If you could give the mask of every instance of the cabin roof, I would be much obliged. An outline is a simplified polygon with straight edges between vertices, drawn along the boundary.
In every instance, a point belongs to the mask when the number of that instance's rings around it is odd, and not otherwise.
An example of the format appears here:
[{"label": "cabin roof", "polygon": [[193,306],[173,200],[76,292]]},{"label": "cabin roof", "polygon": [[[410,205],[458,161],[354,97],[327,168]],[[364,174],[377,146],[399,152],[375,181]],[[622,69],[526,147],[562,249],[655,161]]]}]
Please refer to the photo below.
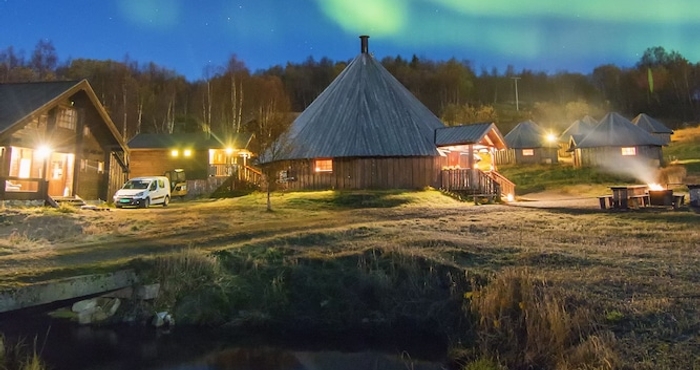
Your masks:
[{"label": "cabin roof", "polygon": [[585,137],[576,143],[576,148],[611,147],[653,146],[662,146],[663,144],[660,140],[617,113],[611,112],[602,118],[599,124],[594,127]]},{"label": "cabin roof", "polygon": [[439,147],[449,146],[464,145],[481,144],[499,149],[506,149],[506,143],[504,138],[494,123],[487,122],[481,123],[468,124],[457,126],[437,128],[435,131],[435,145]]},{"label": "cabin roof", "polygon": [[127,152],[128,148],[116,127],[94,92],[87,80],[79,81],[56,81],[0,84],[0,136],[13,132],[19,127],[22,127],[37,115],[46,113],[63,101],[67,100],[79,93],[84,92],[102,120],[105,133],[101,137],[105,138],[114,149],[118,148],[122,151]]},{"label": "cabin roof", "polygon": [[249,133],[242,133],[226,136],[203,132],[198,132],[194,133],[175,133],[171,134],[163,133],[142,133],[135,136],[128,144],[131,149],[172,149],[177,148],[198,150],[231,148],[238,149],[247,149],[251,141],[253,135]]},{"label": "cabin roof", "polygon": [[547,131],[531,120],[528,120],[523,122],[518,123],[509,133],[504,136],[508,147],[514,149],[555,147],[559,146],[554,142],[549,142],[547,139]]},{"label": "cabin roof", "polygon": [[589,116],[585,116],[584,118],[574,121],[559,137],[559,142],[564,143],[568,143],[571,136],[576,135],[584,135],[588,133],[599,123]]},{"label": "cabin roof", "polygon": [[440,155],[434,143],[434,130],[445,126],[442,122],[393,76],[367,51],[363,50],[309,106],[294,120],[289,130],[283,137],[285,142],[279,146],[285,148],[278,156],[271,155],[266,161],[297,159],[347,157],[436,156]]},{"label": "cabin roof", "polygon": [[644,113],[639,113],[631,122],[639,127],[640,127],[651,133],[664,134],[673,134],[673,130],[672,130],[659,121],[651,117]]}]

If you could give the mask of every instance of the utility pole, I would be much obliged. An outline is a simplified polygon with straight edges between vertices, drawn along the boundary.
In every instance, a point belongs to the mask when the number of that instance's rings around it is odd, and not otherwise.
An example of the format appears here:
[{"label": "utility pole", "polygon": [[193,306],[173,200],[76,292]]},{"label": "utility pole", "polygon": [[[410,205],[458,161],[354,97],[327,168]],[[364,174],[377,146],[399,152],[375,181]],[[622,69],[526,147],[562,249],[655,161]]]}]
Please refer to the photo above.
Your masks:
[{"label": "utility pole", "polygon": [[518,80],[522,78],[518,77],[512,77],[510,78],[514,80],[515,88],[515,95],[516,107],[516,111],[519,111],[519,106],[518,87]]}]

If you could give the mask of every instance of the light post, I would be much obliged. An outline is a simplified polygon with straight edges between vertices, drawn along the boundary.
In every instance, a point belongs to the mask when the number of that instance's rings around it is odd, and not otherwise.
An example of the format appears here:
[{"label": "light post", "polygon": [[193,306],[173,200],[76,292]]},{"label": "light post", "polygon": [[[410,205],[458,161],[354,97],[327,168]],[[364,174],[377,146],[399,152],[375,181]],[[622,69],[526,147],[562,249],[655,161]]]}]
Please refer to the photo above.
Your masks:
[{"label": "light post", "polygon": [[514,80],[515,90],[515,95],[516,107],[516,111],[519,111],[519,106],[518,87],[518,80],[522,78],[518,77],[512,77],[510,78]]}]

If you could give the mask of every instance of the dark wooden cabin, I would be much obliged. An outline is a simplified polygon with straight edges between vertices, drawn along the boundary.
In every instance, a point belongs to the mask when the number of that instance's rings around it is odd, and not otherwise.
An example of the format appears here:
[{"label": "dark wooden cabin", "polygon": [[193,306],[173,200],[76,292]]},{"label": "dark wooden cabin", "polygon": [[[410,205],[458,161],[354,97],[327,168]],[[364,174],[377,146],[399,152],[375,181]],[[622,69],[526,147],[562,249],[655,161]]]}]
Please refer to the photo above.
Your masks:
[{"label": "dark wooden cabin", "polygon": [[[420,189],[427,187],[444,188],[442,172],[450,167],[449,155],[436,144],[436,130],[445,128],[444,124],[377,61],[368,51],[368,36],[361,36],[361,52],[321,94],[295,119],[290,128],[274,146],[275,150],[268,150],[261,158],[261,164],[283,169],[279,180],[289,189]],[[460,168],[465,171],[471,168]]]},{"label": "dark wooden cabin", "polygon": [[619,114],[612,112],[601,119],[600,123],[584,136],[571,136],[571,149],[576,167],[601,167],[623,171],[640,166],[658,168],[663,162],[662,148],[663,144],[660,140],[641,128],[637,126]]},{"label": "dark wooden cabin", "polygon": [[36,200],[54,204],[56,199],[77,196],[87,200],[110,199],[112,195],[125,181],[128,157],[128,150],[118,131],[87,81],[72,81],[0,84],[0,183],[4,184],[0,189],[0,200]]},{"label": "dark wooden cabin", "polygon": [[558,145],[556,136],[544,129],[533,121],[529,120],[517,124],[509,133],[505,135],[505,140],[508,148],[498,153],[497,158],[499,164],[549,164],[558,163]]},{"label": "dark wooden cabin", "polygon": [[560,160],[571,160],[573,154],[569,150],[572,138],[573,137],[581,138],[590,132],[598,123],[595,119],[588,115],[587,115],[580,119],[575,121],[564,130],[559,137],[558,140],[559,149],[558,153]]},{"label": "dark wooden cabin", "polygon": [[254,155],[249,149],[253,134],[244,133],[225,136],[204,132],[193,133],[151,133],[139,134],[128,142],[130,150],[130,177],[162,175],[167,171],[178,169],[184,170],[187,178],[190,194],[209,193],[229,179],[233,177],[237,180],[255,182],[260,173],[257,169],[250,167],[250,158]]}]

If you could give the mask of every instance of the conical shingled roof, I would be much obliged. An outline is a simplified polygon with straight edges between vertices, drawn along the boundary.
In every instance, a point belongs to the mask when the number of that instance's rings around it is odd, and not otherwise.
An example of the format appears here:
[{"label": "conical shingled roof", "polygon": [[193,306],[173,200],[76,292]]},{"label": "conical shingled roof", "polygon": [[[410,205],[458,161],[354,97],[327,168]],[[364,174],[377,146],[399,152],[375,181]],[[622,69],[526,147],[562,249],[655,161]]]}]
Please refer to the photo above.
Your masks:
[{"label": "conical shingled roof", "polygon": [[584,135],[590,132],[594,128],[597,123],[594,119],[587,115],[583,118],[575,121],[559,136],[559,142],[564,143],[568,143],[571,136],[574,135]]},{"label": "conical shingled roof", "polygon": [[434,143],[434,130],[445,126],[442,122],[376,60],[368,53],[363,50],[327,88],[293,122],[283,145],[286,149],[275,158],[265,158],[264,162],[282,160],[320,158],[361,157],[430,156],[440,156]]},{"label": "conical shingled roof", "polygon": [[509,133],[505,135],[505,138],[508,148],[515,149],[537,148],[550,147],[557,147],[556,143],[546,141],[547,133],[541,126],[530,120],[518,123]]},{"label": "conical shingled roof", "polygon": [[659,140],[643,129],[635,125],[618,113],[612,112],[603,117],[598,125],[582,139],[576,144],[576,148],[611,147],[653,146],[662,146],[663,144]]},{"label": "conical shingled roof", "polygon": [[641,113],[634,118],[631,122],[640,127],[651,133],[668,134],[673,134],[673,130],[672,130],[659,121],[649,116],[644,113]]}]

